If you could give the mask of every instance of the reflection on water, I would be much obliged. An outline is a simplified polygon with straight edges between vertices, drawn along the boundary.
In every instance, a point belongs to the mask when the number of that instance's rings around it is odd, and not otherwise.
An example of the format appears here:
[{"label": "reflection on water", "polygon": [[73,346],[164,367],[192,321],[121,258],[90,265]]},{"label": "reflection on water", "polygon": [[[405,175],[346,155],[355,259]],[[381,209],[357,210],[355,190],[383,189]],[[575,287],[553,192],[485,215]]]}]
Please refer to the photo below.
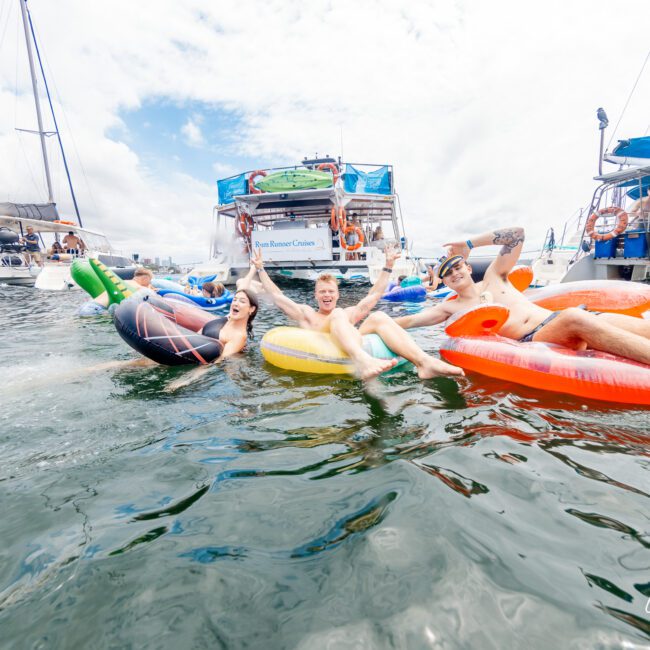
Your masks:
[{"label": "reflection on water", "polygon": [[[175,394],[165,389],[187,370],[180,368],[96,369],[107,362],[134,358],[106,318],[79,320],[73,313],[84,297],[75,293],[53,294],[0,286],[0,321],[4,334],[2,370],[6,379],[0,410],[0,480],[1,500],[0,624],[4,647],[418,648],[423,647],[647,647],[650,636],[650,566],[648,412],[544,393],[476,376],[420,382],[412,371],[394,373],[365,387],[352,378],[301,375],[266,366],[256,345]],[[256,320],[257,342],[266,329],[286,321],[267,305]],[[435,350],[442,334],[435,329],[414,334],[423,348]],[[348,304],[364,293],[359,286],[343,288]],[[298,301],[310,298],[304,285],[288,289]]]}]

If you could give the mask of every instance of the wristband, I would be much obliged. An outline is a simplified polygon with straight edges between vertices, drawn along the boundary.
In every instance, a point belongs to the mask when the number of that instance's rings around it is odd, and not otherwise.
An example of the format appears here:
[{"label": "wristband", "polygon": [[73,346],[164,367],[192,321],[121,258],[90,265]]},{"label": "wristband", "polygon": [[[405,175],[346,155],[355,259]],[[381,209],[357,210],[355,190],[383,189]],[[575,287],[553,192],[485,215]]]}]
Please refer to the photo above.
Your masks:
[{"label": "wristband", "polygon": [[470,240],[468,240],[470,239],[466,240],[466,244],[470,250],[474,248],[474,246]]},{"label": "wristband", "polygon": [[383,272],[386,272],[390,274],[392,273],[392,269],[385,266],[382,269]]}]

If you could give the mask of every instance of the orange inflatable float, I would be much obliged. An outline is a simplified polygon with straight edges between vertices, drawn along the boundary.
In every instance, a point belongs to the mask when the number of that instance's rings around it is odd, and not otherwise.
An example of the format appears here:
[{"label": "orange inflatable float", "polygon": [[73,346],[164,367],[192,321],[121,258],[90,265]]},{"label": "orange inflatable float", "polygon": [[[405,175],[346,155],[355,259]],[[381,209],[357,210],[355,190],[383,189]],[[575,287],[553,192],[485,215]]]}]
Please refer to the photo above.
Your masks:
[{"label": "orange inflatable float", "polygon": [[595,281],[579,281],[549,285],[543,288],[526,290],[524,295],[537,305],[553,311],[584,305],[587,310],[624,314],[639,317],[646,311],[650,309],[650,285],[641,283],[621,280],[597,280]]},{"label": "orange inflatable float", "polygon": [[619,403],[650,406],[650,366],[642,364],[605,353],[591,350],[580,352],[559,346],[537,342],[522,343],[497,335],[498,331],[508,318],[509,310],[501,305],[487,305],[474,308],[451,319],[445,330],[449,337],[441,347],[440,354],[447,361],[464,369],[495,378],[549,391],[564,393],[586,398]]}]

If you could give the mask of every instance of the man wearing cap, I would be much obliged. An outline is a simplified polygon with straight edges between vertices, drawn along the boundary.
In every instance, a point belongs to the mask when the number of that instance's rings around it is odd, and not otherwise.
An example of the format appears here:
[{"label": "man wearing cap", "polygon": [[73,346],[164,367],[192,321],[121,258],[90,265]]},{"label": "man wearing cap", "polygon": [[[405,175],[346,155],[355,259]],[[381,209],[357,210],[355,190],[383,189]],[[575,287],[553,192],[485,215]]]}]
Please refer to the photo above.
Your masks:
[{"label": "man wearing cap", "polygon": [[40,251],[39,238],[32,226],[27,226],[27,233],[22,240],[25,245],[28,257],[28,262],[34,261],[38,266],[42,267],[43,265],[42,256]]},{"label": "man wearing cap", "polygon": [[[552,343],[578,350],[589,348],[606,352],[650,365],[650,321],[625,315],[607,313],[595,314],[576,307],[554,312],[543,308],[530,301],[508,281],[508,274],[517,263],[524,241],[524,229],[517,227],[487,232],[469,239],[445,244],[448,248],[448,256],[440,265],[438,272],[444,284],[458,294],[458,299],[441,303],[420,313],[395,319],[404,328],[418,327],[439,324],[454,314],[483,303],[498,303],[508,308],[510,312],[508,319],[498,333],[503,336],[522,342],[530,341]],[[466,260],[472,248],[494,244],[502,246],[501,251],[485,272],[484,279],[477,283],[472,280],[471,267]]]}]

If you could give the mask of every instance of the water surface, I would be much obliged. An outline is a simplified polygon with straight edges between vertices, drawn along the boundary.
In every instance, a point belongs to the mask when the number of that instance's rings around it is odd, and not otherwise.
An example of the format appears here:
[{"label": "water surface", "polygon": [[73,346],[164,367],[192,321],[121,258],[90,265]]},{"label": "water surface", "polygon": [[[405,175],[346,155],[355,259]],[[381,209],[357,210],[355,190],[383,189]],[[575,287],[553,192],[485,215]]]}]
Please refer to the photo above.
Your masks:
[{"label": "water surface", "polygon": [[[0,412],[0,632],[3,648],[607,648],[647,648],[650,644],[649,412],[541,392],[475,376],[458,381],[443,378],[422,382],[411,371],[395,373],[364,387],[353,378],[289,373],[266,365],[257,346],[202,377],[196,384],[171,394],[165,388],[188,370],[158,367],[101,369],[104,363],[135,358],[106,317],[79,319],[74,312],[84,298],[81,293],[45,293],[25,288],[0,286],[1,366],[4,382]],[[267,305],[256,322],[257,341],[266,329],[287,321]],[[432,352],[443,335],[436,329],[416,332],[418,342]],[[346,303],[363,296],[364,287],[343,288]],[[288,290],[297,300],[309,300],[308,286]]]}]

